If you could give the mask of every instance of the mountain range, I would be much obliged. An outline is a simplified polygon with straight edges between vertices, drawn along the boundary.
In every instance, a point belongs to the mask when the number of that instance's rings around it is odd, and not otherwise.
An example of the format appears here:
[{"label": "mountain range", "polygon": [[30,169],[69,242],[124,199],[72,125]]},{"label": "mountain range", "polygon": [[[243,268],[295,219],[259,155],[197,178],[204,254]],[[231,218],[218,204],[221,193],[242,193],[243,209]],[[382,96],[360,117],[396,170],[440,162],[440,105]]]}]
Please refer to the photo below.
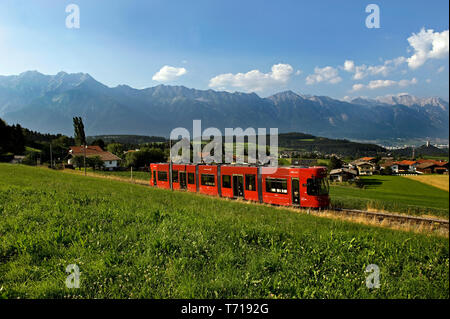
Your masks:
[{"label": "mountain range", "polygon": [[209,90],[198,90],[180,86],[161,85],[144,89],[135,89],[126,85],[109,87],[97,81],[87,73],[70,74],[63,72],[53,75],[45,75],[35,71],[27,71],[19,75],[9,76],[0,76],[0,117],[11,124],[18,123],[30,129],[46,133],[61,133],[73,136],[72,118],[79,115],[83,118],[87,135],[116,134],[130,134],[168,136],[173,128],[182,127],[192,130],[192,119],[202,119],[202,128],[216,127],[224,131],[225,127],[279,128],[279,132],[302,132],[325,137],[354,139],[401,138],[449,138],[449,103],[437,97],[420,98],[406,94],[373,99],[357,98],[347,101],[339,100],[324,96],[315,96],[298,94],[291,91],[282,92],[263,98],[254,93],[229,92]]}]

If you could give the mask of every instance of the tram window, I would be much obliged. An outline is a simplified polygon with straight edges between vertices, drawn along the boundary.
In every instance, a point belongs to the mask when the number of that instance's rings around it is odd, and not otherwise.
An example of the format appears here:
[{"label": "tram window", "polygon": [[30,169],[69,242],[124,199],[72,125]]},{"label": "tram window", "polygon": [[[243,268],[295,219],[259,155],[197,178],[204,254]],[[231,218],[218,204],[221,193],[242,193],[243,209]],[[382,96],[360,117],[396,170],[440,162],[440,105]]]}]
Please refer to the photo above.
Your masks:
[{"label": "tram window", "polygon": [[287,194],[288,192],[287,185],[287,181],[286,179],[282,179],[266,178],[266,192],[272,193],[276,193]]},{"label": "tram window", "polygon": [[222,175],[222,187],[225,188],[231,188],[231,176],[229,175]]},{"label": "tram window", "polygon": [[256,175],[250,174],[252,175],[245,175],[245,179],[246,187],[245,189],[249,191],[255,191],[256,189]]},{"label": "tram window", "polygon": [[202,174],[201,177],[201,185],[208,186],[215,186],[215,175],[207,174]]},{"label": "tram window", "polygon": [[178,175],[178,170],[172,170],[172,182],[177,182],[177,184],[179,180]]},{"label": "tram window", "polygon": [[188,184],[195,184],[195,178],[194,173],[188,173]]},{"label": "tram window", "polygon": [[317,178],[315,179],[307,179],[307,194],[313,196],[328,195],[329,191],[329,187],[328,180],[325,178]]},{"label": "tram window", "polygon": [[166,181],[168,180],[167,176],[167,172],[165,171],[158,171],[158,180],[161,181]]}]

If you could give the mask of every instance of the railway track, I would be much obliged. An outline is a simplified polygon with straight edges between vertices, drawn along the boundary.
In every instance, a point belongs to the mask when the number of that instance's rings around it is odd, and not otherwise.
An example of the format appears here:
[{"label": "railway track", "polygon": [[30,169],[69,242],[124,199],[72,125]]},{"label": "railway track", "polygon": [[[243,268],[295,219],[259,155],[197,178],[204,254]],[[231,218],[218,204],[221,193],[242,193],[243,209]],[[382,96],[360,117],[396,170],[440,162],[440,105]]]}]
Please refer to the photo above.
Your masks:
[{"label": "railway track", "polygon": [[442,228],[448,231],[449,227],[449,220],[433,218],[422,217],[390,213],[380,212],[373,212],[360,210],[348,209],[335,209],[331,210],[339,214],[344,214],[350,216],[362,216],[375,219],[380,222],[384,220],[392,221],[403,224],[409,224],[426,225],[438,228]]}]

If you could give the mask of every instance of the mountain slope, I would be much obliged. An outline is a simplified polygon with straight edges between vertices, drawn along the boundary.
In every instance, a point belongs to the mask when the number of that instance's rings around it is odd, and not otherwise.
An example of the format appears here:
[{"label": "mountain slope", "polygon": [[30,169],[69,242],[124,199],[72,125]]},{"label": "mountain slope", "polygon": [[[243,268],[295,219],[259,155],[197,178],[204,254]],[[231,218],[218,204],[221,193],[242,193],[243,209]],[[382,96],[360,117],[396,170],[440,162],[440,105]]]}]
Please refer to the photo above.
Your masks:
[{"label": "mountain slope", "polygon": [[44,132],[72,134],[72,116],[81,116],[85,119],[86,133],[90,135],[111,134],[132,134],[168,136],[173,128],[179,127],[192,128],[192,120],[201,119],[203,129],[211,126],[219,128],[223,132],[226,127],[278,128],[280,133],[298,131],[328,137],[367,139],[378,138],[432,137],[448,138],[449,116],[448,103],[438,98],[421,99],[409,96],[400,96],[376,100],[358,99],[348,102],[341,101],[322,96],[299,95],[291,91],[281,92],[267,98],[262,98],[253,93],[234,93],[191,89],[181,86],[168,86],[162,85],[140,90],[123,85],[112,88],[106,86],[84,73],[70,74],[63,72],[53,75],[44,75],[35,71],[29,71],[16,76],[0,76],[0,116],[10,123],[18,123],[31,129]]}]

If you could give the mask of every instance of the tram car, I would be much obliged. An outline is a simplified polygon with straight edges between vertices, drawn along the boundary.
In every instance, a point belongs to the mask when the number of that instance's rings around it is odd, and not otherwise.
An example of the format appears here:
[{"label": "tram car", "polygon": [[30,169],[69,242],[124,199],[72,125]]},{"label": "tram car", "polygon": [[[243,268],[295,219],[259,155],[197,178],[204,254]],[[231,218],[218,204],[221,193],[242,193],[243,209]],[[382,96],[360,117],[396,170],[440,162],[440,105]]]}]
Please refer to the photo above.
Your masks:
[{"label": "tram car", "polygon": [[160,188],[189,191],[214,196],[236,199],[240,198],[245,200],[277,205],[323,209],[328,207],[330,203],[329,196],[329,188],[326,167],[277,167],[275,173],[273,167],[234,165],[178,164],[172,164],[172,171],[170,175],[170,163],[150,164],[151,177],[149,185]]}]

